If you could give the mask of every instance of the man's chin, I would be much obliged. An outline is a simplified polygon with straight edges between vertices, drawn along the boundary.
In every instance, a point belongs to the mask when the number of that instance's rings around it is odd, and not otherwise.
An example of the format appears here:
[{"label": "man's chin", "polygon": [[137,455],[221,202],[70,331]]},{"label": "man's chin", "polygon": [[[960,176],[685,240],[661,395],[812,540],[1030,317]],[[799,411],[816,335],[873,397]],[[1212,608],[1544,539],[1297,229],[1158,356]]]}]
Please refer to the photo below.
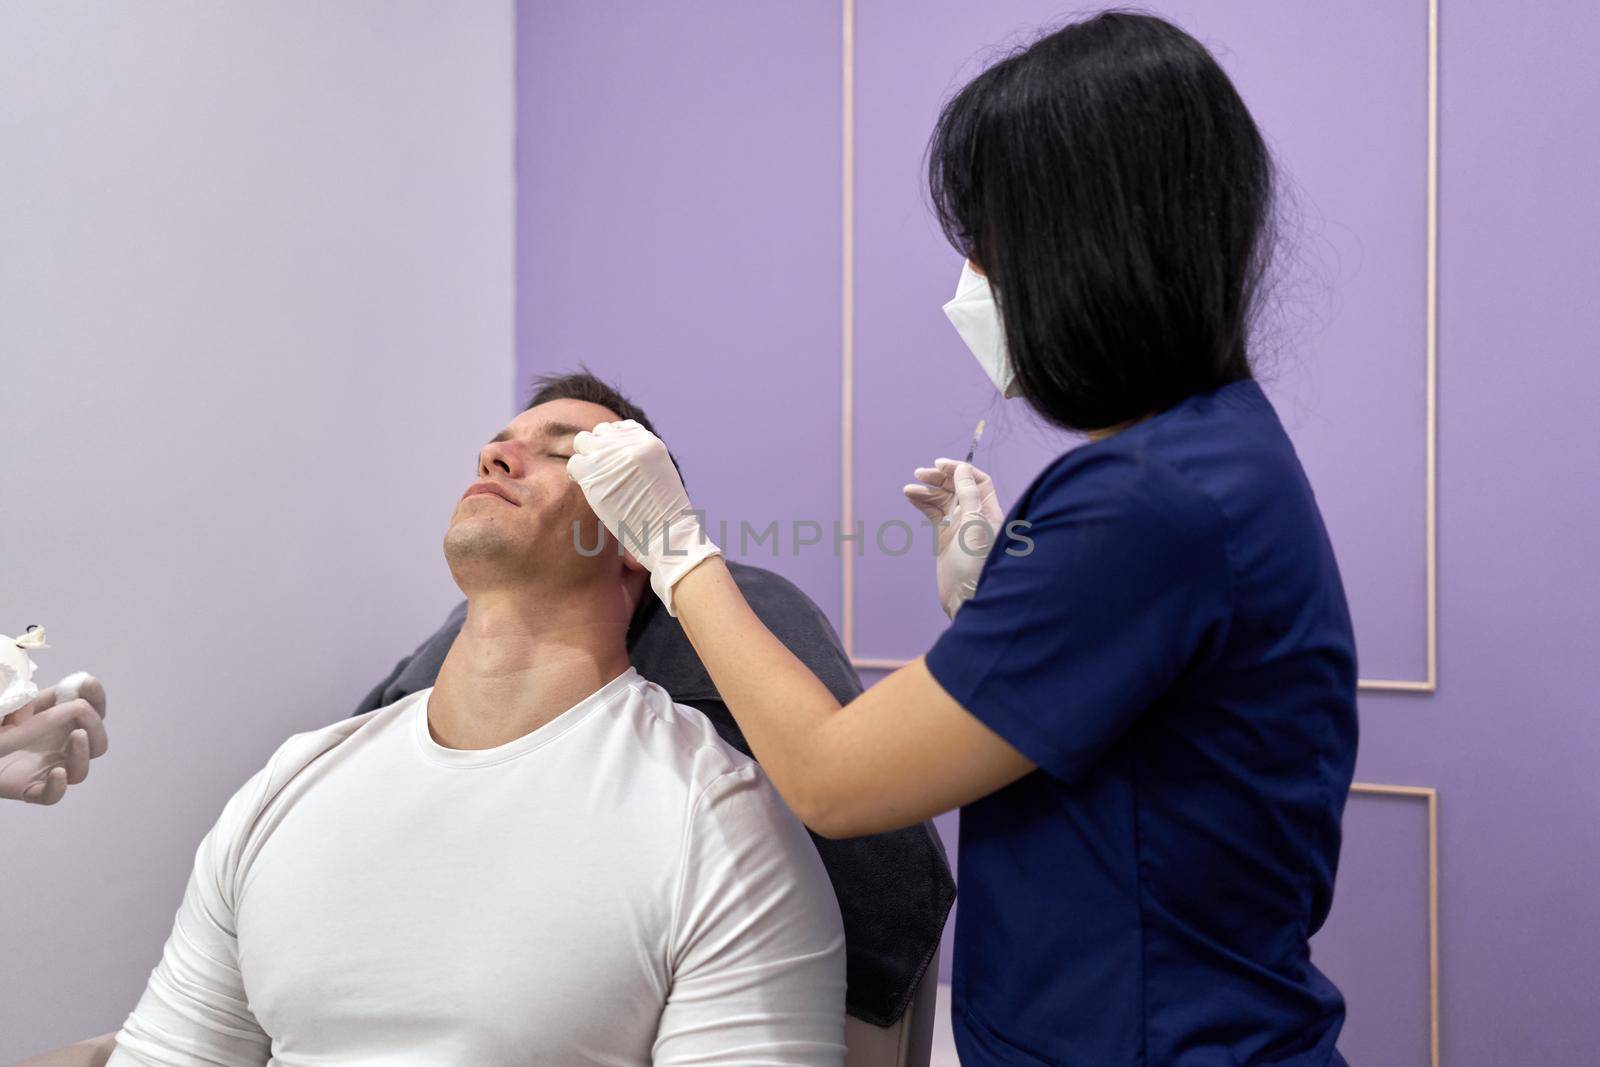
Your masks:
[{"label": "man's chin", "polygon": [[454,523],[444,538],[445,557],[453,573],[458,573],[463,567],[478,571],[488,569],[512,572],[526,570],[532,555],[530,547],[520,543],[497,524],[490,522],[468,520]]}]

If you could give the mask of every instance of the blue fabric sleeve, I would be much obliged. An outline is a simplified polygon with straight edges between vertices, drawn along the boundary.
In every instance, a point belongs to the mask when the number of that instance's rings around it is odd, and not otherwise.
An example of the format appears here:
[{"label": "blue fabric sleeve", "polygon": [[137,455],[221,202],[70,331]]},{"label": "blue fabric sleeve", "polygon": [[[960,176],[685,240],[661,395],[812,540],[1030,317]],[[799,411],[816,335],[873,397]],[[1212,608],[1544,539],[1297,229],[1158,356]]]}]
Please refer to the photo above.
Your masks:
[{"label": "blue fabric sleeve", "polygon": [[1091,770],[1108,748],[1198,660],[1220,646],[1229,621],[1230,578],[1223,521],[1213,501],[1188,485],[1177,471],[1140,453],[1089,445],[1064,457],[1044,472],[1021,501],[1005,527],[1031,540],[1033,547],[1003,531],[985,565],[977,590],[927,655],[925,664],[942,687],[959,703],[1035,763],[1061,780],[1075,781]]}]

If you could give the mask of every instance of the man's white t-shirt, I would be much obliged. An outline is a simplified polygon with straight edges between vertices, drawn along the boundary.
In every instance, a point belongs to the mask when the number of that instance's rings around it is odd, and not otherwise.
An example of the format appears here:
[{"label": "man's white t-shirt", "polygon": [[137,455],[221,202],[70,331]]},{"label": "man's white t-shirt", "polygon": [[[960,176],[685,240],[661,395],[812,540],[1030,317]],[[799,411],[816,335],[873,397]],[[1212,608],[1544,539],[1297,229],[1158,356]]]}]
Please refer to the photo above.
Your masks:
[{"label": "man's white t-shirt", "polygon": [[843,1056],[844,944],[837,902],[813,844],[755,763],[724,743],[704,715],[680,705],[631,669],[534,732],[491,750],[440,747],[427,728],[428,689],[380,710],[290,739],[231,800],[201,845],[173,930],[144,995],[120,1032],[110,1064],[452,1065],[705,1064],[840,1065]]}]

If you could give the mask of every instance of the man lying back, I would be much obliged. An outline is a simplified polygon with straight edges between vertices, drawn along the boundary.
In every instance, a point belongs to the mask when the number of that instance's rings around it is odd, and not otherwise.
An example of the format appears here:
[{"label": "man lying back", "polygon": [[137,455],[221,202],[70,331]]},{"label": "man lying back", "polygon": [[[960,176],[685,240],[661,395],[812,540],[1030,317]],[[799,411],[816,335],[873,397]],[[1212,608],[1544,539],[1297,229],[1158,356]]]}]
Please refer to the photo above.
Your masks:
[{"label": "man lying back", "polygon": [[843,1055],[844,947],[837,902],[810,839],[753,762],[721,741],[710,723],[630,668],[624,637],[648,576],[614,546],[587,556],[607,536],[565,469],[574,433],[636,413],[620,396],[602,407],[590,379],[580,388],[527,409],[480,451],[476,479],[456,506],[444,542],[447,564],[469,603],[467,619],[432,688],[326,729],[291,737],[230,801],[200,848],[172,933],[142,998],[119,1034],[110,1064],[608,1064],[841,1064]]}]

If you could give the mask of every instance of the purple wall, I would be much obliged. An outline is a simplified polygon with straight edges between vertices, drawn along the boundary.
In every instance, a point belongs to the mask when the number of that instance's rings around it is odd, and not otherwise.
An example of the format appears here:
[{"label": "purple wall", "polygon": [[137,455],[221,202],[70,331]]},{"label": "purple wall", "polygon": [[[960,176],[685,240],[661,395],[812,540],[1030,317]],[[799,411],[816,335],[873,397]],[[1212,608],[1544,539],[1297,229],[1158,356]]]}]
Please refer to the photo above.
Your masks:
[{"label": "purple wall", "polygon": [[[1600,582],[1586,556],[1600,540],[1596,431],[1600,212],[1591,193],[1600,84],[1584,44],[1600,31],[1600,10],[1569,2],[1540,6],[1536,20],[1509,5],[1444,5],[1440,36],[1440,679],[1437,694],[1363,693],[1360,779],[1439,789],[1443,1063],[1590,1063],[1600,1042],[1600,919],[1590,902],[1600,871],[1596,657]],[[582,359],[631,386],[683,460],[696,500],[716,517],[834,520],[840,510],[840,9],[769,2],[633,6],[627,17],[569,0],[519,6],[519,365],[522,376]],[[1315,6],[1198,0],[1156,5],[1208,42],[1236,78],[1291,178],[1299,215],[1278,318],[1266,338],[1266,377],[1319,493],[1347,577],[1365,678],[1423,678],[1426,669],[1424,379],[1426,0]],[[859,0],[857,16],[856,511],[869,522],[909,516],[897,490],[916,463],[962,449],[976,419],[991,419],[981,456],[1010,500],[1063,441],[998,401],[938,309],[953,290],[959,261],[938,238],[921,200],[920,154],[938,102],[1018,30],[1052,20],[1062,9],[1032,0]],[[1343,1048],[1357,1065],[1427,1062],[1427,819],[1421,801],[1360,795],[1351,800],[1336,909],[1315,951],[1352,1003]],[[940,628],[926,557],[869,553],[856,571],[857,655],[900,658],[922,651]],[[839,620],[842,568],[830,550],[763,561],[791,575]]]},{"label": "purple wall", "polygon": [[834,618],[842,602],[835,561],[827,551],[792,556],[787,532],[798,519],[830,521],[839,511],[840,417],[840,61],[837,14],[816,5],[719,0],[694,4],[598,4],[564,0],[518,7],[518,396],[533,375],[585,363],[599,375],[614,378],[641,403],[676,454],[695,499],[713,525],[728,520],[736,550],[741,519],[760,529],[775,519],[783,525],[782,559],[773,560],[771,540],[749,557],[791,575]]},{"label": "purple wall", "polygon": [[[1419,678],[1425,676],[1424,403],[1426,30],[1425,3],[1367,0],[1361,5],[1288,5],[1267,0],[1165,5],[1221,55],[1298,187],[1307,222],[1299,255],[1284,283],[1313,319],[1281,332],[1265,366],[1271,392],[1306,461],[1346,571],[1364,677]],[[1004,47],[1022,39],[1016,30],[1051,21],[1060,7],[1035,0],[972,4],[956,0],[919,0],[913,20],[905,3],[862,3],[858,14],[858,406],[857,509],[870,526],[906,513],[898,491],[916,465],[963,450],[979,416],[991,417],[979,458],[1012,500],[1044,464],[1073,441],[1038,425],[1019,405],[1002,403],[939,309],[954,291],[960,264],[925,209],[920,160],[942,100]],[[927,649],[946,621],[931,599],[925,557],[873,558],[861,568],[857,653],[870,658],[910,658]]]}]

